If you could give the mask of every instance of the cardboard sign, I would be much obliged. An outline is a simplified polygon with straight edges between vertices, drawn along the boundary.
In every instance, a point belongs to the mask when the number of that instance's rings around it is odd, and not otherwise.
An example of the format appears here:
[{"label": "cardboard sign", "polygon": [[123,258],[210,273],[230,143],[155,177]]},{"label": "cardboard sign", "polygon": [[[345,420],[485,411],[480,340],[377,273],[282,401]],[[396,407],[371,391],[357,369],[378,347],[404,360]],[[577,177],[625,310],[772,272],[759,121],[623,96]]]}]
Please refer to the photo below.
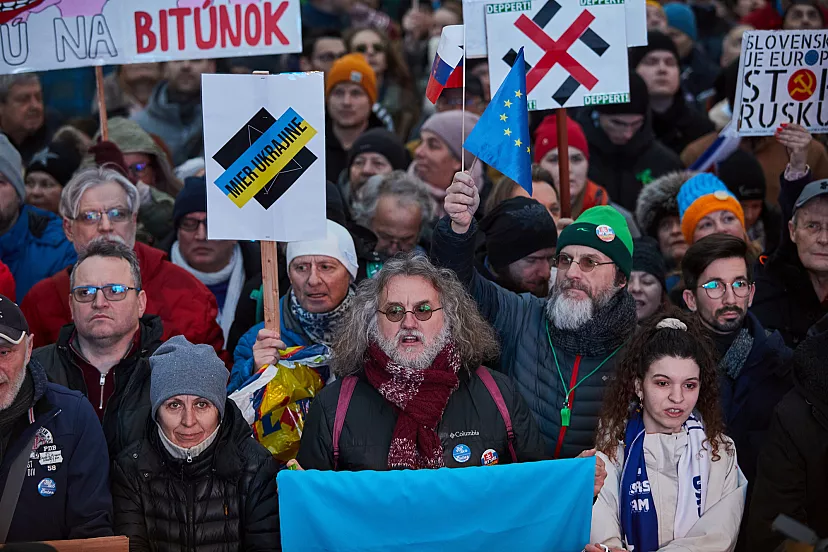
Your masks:
[{"label": "cardboard sign", "polygon": [[203,75],[202,85],[209,225],[208,239],[295,241],[323,238],[326,234],[325,215],[325,133],[323,77],[320,72],[274,75]]},{"label": "cardboard sign", "polygon": [[[545,552],[581,552],[590,535],[595,458],[587,458],[498,465],[495,450],[486,450],[481,458],[469,458],[478,466],[458,469],[341,472],[325,471],[280,471],[278,478],[282,548],[286,552],[354,552],[377,551],[413,552],[498,551]],[[457,445],[457,454],[467,454],[469,446]]]},{"label": "cardboard sign", "polygon": [[561,3],[557,0],[528,1],[486,4],[486,22],[490,79],[492,91],[496,90],[509,72],[517,54],[516,48],[524,46],[527,69],[526,82],[530,110],[540,110],[614,103],[625,103],[629,101],[629,80],[625,26],[617,24],[625,18],[624,0],[589,0]]},{"label": "cardboard sign", "polygon": [[53,70],[85,66],[274,54],[300,52],[302,47],[300,7],[299,0],[20,0],[0,3],[0,73]]},{"label": "cardboard sign", "polygon": [[[486,37],[486,5],[493,0],[463,0],[463,19],[466,30],[466,51],[468,59],[486,57],[488,51]],[[646,8],[646,0],[625,0],[624,4],[625,10],[625,22],[627,46],[631,47],[647,45]],[[587,2],[581,5],[592,5]]]},{"label": "cardboard sign", "polygon": [[773,135],[780,123],[793,123],[800,124],[812,133],[828,133],[828,104],[825,97],[828,92],[828,30],[799,30],[794,31],[747,31],[743,37],[734,114],[737,118],[740,136],[754,136]]}]

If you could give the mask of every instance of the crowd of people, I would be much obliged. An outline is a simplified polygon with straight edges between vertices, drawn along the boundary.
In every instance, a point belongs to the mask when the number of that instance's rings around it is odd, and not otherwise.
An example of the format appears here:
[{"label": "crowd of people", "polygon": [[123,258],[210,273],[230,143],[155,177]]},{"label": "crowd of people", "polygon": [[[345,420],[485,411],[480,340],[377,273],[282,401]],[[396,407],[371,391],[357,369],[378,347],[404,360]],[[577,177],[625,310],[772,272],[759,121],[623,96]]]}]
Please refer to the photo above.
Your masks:
[{"label": "crowd of people", "polygon": [[[325,386],[311,402],[293,469],[346,471],[462,467],[595,456],[594,506],[587,552],[774,550],[784,539],[771,528],[778,514],[787,514],[828,538],[828,155],[825,138],[783,121],[774,136],[742,138],[737,150],[704,173],[689,170],[733,116],[742,34],[751,29],[822,29],[828,12],[817,0],[647,2],[648,45],[629,49],[630,102],[568,110],[566,151],[560,151],[556,113],[530,112],[532,193],[461,148],[493,96],[486,59],[466,60],[466,89],[445,89],[434,106],[423,97],[442,27],[463,23],[460,3],[413,4],[388,0],[310,0],[302,4],[304,47],[299,55],[136,64],[107,69],[104,97],[108,118],[107,141],[100,135],[97,98],[80,87],[73,105],[60,90],[89,71],[0,76],[0,474],[4,495],[20,494],[12,511],[0,509],[0,543],[127,535],[131,550],[281,550],[276,475],[285,466],[257,441],[231,395],[291,347],[314,348],[325,360],[315,367]],[[255,70],[324,72],[325,116],[326,236],[279,245],[280,329],[265,328],[262,263],[259,243],[209,239],[200,77],[207,72],[249,73]],[[568,158],[570,205],[561,203],[560,156]]]}]

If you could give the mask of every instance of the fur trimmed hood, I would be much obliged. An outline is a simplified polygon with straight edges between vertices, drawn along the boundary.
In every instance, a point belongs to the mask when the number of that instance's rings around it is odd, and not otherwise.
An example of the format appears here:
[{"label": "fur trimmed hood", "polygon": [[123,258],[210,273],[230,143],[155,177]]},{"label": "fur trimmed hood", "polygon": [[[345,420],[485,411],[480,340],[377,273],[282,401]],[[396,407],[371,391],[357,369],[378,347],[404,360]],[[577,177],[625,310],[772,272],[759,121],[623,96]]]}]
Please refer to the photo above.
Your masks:
[{"label": "fur trimmed hood", "polygon": [[685,170],[672,172],[660,177],[644,187],[640,193],[636,204],[635,217],[642,234],[657,238],[658,223],[666,216],[679,216],[677,197],[681,187],[685,182],[699,173]]}]

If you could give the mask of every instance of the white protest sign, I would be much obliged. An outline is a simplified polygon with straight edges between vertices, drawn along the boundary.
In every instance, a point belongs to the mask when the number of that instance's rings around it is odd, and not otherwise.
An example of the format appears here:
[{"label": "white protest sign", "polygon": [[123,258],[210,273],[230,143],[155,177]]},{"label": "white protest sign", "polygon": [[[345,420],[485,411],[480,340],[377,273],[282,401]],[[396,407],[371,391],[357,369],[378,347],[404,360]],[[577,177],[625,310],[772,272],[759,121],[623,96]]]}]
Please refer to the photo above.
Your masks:
[{"label": "white protest sign", "polygon": [[15,2],[0,2],[0,73],[11,73],[72,68],[84,66],[290,53],[302,51],[300,0],[18,0],[16,9],[6,6]]},{"label": "white protest sign", "polygon": [[[467,58],[478,58],[487,56],[486,25],[486,11],[485,6],[493,0],[463,0],[463,19],[466,30],[466,48]],[[624,0],[627,46],[631,47],[647,45],[646,6],[646,0]],[[582,2],[581,5],[592,5],[592,2]],[[544,0],[535,0],[542,4]],[[526,2],[516,2],[521,5]]]},{"label": "white protest sign", "polygon": [[739,125],[739,136],[773,135],[780,123],[797,123],[814,133],[828,133],[828,102],[825,97],[828,90],[828,30],[798,30],[794,31],[747,31],[743,37],[734,113]]},{"label": "white protest sign", "polygon": [[209,225],[208,239],[294,241],[324,238],[326,233],[325,192],[325,132],[323,74],[318,72],[271,75],[202,75],[202,88]]},{"label": "white protest sign", "polygon": [[509,72],[520,47],[524,46],[527,68],[526,83],[530,110],[538,110],[615,103],[629,102],[629,80],[625,26],[617,24],[625,17],[623,0],[595,0],[594,5],[582,6],[590,1],[560,3],[556,0],[536,0],[486,5],[486,22],[490,79],[492,91],[496,90]]}]

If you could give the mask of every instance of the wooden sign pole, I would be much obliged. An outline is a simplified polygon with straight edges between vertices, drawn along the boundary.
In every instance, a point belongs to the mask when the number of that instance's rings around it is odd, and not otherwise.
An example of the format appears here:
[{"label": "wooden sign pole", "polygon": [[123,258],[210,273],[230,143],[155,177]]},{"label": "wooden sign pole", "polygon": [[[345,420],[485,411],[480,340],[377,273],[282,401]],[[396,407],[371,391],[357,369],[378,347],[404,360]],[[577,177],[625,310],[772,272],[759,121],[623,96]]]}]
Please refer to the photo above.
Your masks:
[{"label": "wooden sign pole", "polygon": [[101,138],[104,142],[108,140],[108,118],[106,108],[106,103],[104,91],[104,78],[101,66],[95,66],[95,73],[97,89],[100,122]]},{"label": "wooden sign pole", "polygon": [[561,208],[561,218],[572,218],[571,208],[568,149],[567,118],[566,108],[558,108],[556,111],[556,124],[558,143],[559,196]]},{"label": "wooden sign pole", "polygon": [[[277,338],[280,337],[280,316],[278,270],[278,254],[277,241],[262,240],[260,243],[262,263],[264,320],[266,329],[276,332]],[[269,71],[254,71],[253,75],[269,75]]]}]

